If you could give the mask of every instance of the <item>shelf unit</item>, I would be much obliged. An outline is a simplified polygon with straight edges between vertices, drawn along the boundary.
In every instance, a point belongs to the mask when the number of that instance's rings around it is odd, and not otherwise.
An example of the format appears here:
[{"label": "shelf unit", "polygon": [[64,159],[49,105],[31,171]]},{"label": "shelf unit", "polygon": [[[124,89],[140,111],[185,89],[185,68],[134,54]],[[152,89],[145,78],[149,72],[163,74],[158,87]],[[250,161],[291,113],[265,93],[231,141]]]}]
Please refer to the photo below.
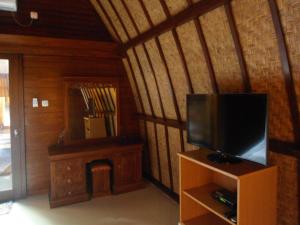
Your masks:
[{"label": "shelf unit", "polygon": [[[277,166],[272,166],[267,167],[247,161],[236,164],[219,164],[209,161],[206,156],[213,152],[203,149],[179,154],[180,172],[180,225],[251,225],[255,224],[276,225],[277,219]],[[237,192],[237,223],[232,222],[224,216],[226,212],[231,211],[228,207],[217,201],[211,196],[212,192],[222,188]]]}]

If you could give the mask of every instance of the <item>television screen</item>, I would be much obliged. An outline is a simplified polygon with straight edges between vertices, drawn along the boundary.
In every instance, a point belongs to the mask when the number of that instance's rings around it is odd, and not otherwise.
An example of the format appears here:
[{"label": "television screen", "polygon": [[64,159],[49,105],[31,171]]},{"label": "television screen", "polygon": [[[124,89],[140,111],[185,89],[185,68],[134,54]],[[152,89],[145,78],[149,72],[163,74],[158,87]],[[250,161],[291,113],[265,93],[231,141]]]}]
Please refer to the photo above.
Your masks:
[{"label": "television screen", "polygon": [[208,148],[226,154],[249,160],[266,165],[267,141],[267,94],[224,94],[222,95],[187,95],[187,118],[188,142],[192,144]]}]

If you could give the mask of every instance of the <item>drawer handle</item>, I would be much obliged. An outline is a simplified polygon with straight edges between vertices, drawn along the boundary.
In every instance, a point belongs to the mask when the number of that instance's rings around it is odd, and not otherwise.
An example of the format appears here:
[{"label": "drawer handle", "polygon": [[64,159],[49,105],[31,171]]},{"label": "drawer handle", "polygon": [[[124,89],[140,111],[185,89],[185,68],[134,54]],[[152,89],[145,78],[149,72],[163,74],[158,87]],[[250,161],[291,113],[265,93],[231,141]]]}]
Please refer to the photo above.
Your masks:
[{"label": "drawer handle", "polygon": [[71,167],[69,166],[67,166],[67,170],[70,171],[71,171]]},{"label": "drawer handle", "polygon": [[69,196],[73,194],[72,193],[70,190],[68,193]]},{"label": "drawer handle", "polygon": [[71,184],[71,179],[67,179],[67,183],[70,184]]}]

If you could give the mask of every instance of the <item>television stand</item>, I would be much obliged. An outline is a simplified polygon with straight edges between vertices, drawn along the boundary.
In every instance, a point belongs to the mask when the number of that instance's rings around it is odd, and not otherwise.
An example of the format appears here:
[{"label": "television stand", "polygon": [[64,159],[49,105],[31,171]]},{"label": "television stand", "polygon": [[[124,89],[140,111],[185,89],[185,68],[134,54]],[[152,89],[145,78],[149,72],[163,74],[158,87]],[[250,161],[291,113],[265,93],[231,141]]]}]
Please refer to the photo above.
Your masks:
[{"label": "television stand", "polygon": [[209,160],[216,163],[227,163],[234,164],[242,162],[242,160],[238,158],[231,156],[228,155],[220,152],[216,152],[218,153],[214,153],[207,155],[208,160]]},{"label": "television stand", "polygon": [[[202,148],[200,152],[199,150],[179,153],[179,186],[180,202],[180,225],[273,225],[277,225],[277,166],[265,166],[245,160],[238,164],[222,164],[214,163],[208,160],[208,155],[216,153]],[[227,218],[228,214],[232,209],[216,200],[212,197],[212,193],[221,189],[225,189],[229,191],[237,193],[237,203],[236,207],[237,219],[236,223]]]}]

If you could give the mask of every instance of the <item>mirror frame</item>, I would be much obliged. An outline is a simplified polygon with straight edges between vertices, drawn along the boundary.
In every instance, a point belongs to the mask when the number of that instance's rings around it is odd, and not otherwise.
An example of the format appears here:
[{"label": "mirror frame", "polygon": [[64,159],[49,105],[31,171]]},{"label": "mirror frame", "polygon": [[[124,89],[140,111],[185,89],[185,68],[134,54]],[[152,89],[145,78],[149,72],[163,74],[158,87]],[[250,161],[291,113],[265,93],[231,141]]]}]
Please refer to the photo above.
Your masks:
[{"label": "mirror frame", "polygon": [[[100,77],[102,76],[95,77],[91,77],[85,76],[87,77],[75,76],[68,76],[63,78],[64,86],[64,133],[65,131],[64,138],[64,145],[66,144],[70,144],[89,143],[94,142],[98,140],[102,140],[115,139],[120,136],[120,126],[121,122],[120,111],[119,80],[118,78],[110,77]],[[84,139],[72,140],[69,135],[70,131],[69,124],[69,109],[68,105],[69,101],[68,90],[71,86],[78,84],[79,83],[89,83],[110,84],[116,88],[116,95],[117,117],[117,135],[113,137],[109,137],[92,139]]]}]

